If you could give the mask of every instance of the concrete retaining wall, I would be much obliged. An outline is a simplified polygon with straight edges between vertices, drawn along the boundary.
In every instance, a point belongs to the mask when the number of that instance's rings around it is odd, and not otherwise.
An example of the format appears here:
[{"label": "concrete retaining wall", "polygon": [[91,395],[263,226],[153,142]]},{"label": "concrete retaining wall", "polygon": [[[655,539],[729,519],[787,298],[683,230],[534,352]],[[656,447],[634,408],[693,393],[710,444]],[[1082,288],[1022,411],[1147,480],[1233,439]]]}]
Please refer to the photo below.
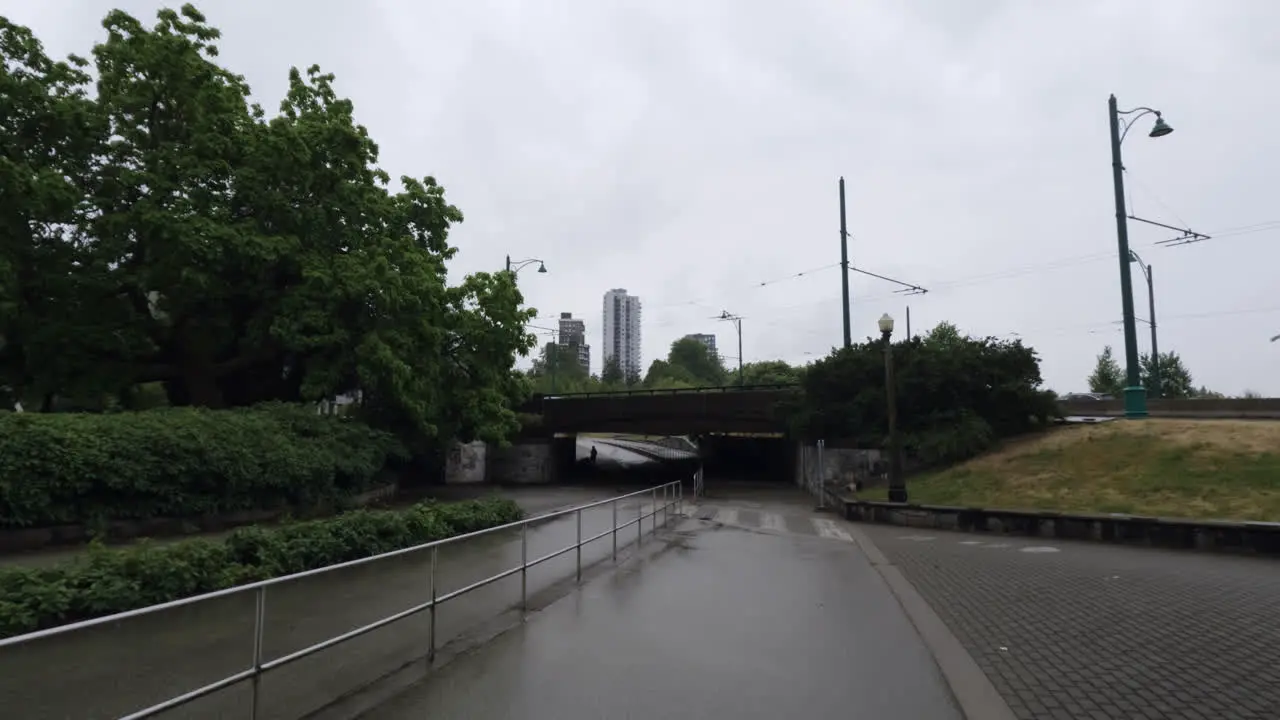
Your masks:
[{"label": "concrete retaining wall", "polygon": [[538,441],[524,441],[505,448],[489,447],[486,452],[486,477],[489,482],[504,484],[545,484],[554,482],[556,473],[551,439]]},{"label": "concrete retaining wall", "polygon": [[1215,521],[1121,515],[1066,514],[1044,511],[998,510],[847,500],[845,504],[846,517],[851,520],[924,528],[1118,543],[1153,547],[1280,556],[1280,523]]},{"label": "concrete retaining wall", "polygon": [[448,456],[445,469],[445,484],[472,484],[485,482],[487,478],[486,464],[488,449],[485,442],[475,441],[470,443],[455,443]]}]

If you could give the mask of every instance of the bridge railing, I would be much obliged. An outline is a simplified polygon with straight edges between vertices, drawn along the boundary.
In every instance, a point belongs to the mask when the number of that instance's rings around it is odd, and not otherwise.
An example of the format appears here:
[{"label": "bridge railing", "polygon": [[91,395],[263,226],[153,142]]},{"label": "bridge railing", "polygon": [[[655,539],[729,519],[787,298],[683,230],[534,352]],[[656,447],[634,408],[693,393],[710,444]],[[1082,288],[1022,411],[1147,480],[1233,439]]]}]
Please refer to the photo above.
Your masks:
[{"label": "bridge railing", "polygon": [[[205,697],[247,683],[251,684],[249,719],[260,717],[262,677],[273,671],[424,612],[430,615],[425,657],[433,661],[437,650],[436,623],[438,606],[509,577],[521,575],[520,608],[526,612],[529,598],[528,572],[532,568],[574,551],[576,555],[576,581],[582,581],[582,547],[611,536],[613,561],[617,561],[619,532],[635,526],[637,541],[644,539],[644,519],[652,519],[651,533],[668,524],[671,515],[682,513],[683,481],[678,481],[521,520],[516,522],[356,560],[111,615],[8,638],[0,639],[0,651],[9,651],[44,639],[75,634],[170,610],[239,595],[253,595],[252,646],[244,654],[252,659],[242,670],[122,716],[120,720],[139,720],[159,716]],[[263,641],[268,626],[266,608],[270,589],[307,578],[419,553],[430,553],[427,599],[416,605],[278,657],[266,658]],[[439,550],[447,546],[513,530],[520,531],[520,564],[441,595],[438,591]],[[528,529],[533,525],[569,516],[576,517],[576,541],[535,558],[529,558]],[[611,505],[613,519],[610,528],[584,538],[582,512]],[[619,523],[619,500],[639,499],[634,516]],[[650,500],[646,513],[644,499]]]},{"label": "bridge railing", "polygon": [[774,391],[792,389],[799,387],[798,383],[777,383],[772,384],[711,386],[694,388],[642,389],[552,394],[540,394],[533,396],[533,400],[575,399],[582,398],[605,397],[652,396],[677,395],[703,393],[720,393]]}]

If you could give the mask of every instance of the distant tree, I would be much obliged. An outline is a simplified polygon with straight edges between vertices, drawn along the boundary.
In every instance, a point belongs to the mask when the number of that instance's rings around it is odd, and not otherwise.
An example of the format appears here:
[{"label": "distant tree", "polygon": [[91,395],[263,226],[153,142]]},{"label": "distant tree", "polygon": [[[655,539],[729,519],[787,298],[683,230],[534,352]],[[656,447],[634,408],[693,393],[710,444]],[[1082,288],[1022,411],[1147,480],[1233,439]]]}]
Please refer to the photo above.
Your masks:
[{"label": "distant tree", "polygon": [[938,324],[926,335],[925,340],[935,346],[957,345],[964,342],[965,338],[961,334],[958,328],[955,324],[945,321]]},{"label": "distant tree", "polygon": [[622,385],[625,379],[619,359],[615,356],[605,360],[600,377],[601,383],[606,386],[617,386]]},{"label": "distant tree", "polygon": [[1194,390],[1191,397],[1198,399],[1219,399],[1226,398],[1224,394],[1219,392],[1213,391],[1202,385]]},{"label": "distant tree", "polygon": [[579,363],[576,348],[548,342],[542,349],[539,357],[535,359],[529,374],[532,381],[534,391],[545,394],[556,393],[587,392],[593,389],[595,384],[587,369]]},{"label": "distant tree", "polygon": [[697,384],[708,386],[725,385],[727,373],[721,359],[705,343],[693,338],[682,338],[673,342],[668,353],[667,362],[670,368],[686,375]]},{"label": "distant tree", "polygon": [[1141,354],[1139,363],[1141,381],[1149,396],[1171,399],[1180,399],[1194,397],[1195,390],[1190,373],[1177,352],[1159,353],[1160,361],[1158,369],[1159,387],[1155,386],[1152,361],[1149,354]]},{"label": "distant tree", "polygon": [[743,365],[744,385],[758,385],[791,384],[799,382],[801,372],[800,368],[794,367],[780,360],[747,363]]},{"label": "distant tree", "polygon": [[1111,395],[1117,397],[1122,395],[1125,381],[1124,374],[1113,354],[1112,349],[1108,344],[1097,357],[1095,367],[1093,371],[1088,378],[1088,384],[1091,392]]},{"label": "distant tree", "polygon": [[1241,395],[1241,399],[1260,399],[1264,397],[1261,393],[1250,389],[1245,389]]}]

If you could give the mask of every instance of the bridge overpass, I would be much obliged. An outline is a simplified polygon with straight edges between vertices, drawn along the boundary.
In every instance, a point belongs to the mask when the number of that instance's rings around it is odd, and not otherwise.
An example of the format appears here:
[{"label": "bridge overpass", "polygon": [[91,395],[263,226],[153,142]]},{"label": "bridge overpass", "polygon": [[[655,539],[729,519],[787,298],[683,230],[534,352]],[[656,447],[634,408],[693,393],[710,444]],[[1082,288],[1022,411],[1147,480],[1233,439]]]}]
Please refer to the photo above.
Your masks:
[{"label": "bridge overpass", "polygon": [[522,412],[542,416],[542,430],[548,434],[573,434],[590,432],[656,435],[700,435],[714,433],[770,434],[783,433],[787,430],[786,401],[797,394],[798,386],[789,384],[715,387],[680,390],[632,390],[628,391],[535,396],[521,408]]}]

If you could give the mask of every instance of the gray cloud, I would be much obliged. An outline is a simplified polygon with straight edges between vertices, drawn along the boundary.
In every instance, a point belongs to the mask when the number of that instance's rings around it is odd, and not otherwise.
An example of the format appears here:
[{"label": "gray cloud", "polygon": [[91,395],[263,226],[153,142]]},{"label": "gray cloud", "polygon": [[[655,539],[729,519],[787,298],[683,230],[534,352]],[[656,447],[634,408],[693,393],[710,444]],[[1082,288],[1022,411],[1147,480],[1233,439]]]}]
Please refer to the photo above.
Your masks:
[{"label": "gray cloud", "polygon": [[[743,315],[745,358],[805,361],[840,342],[839,274],[834,268],[764,286],[759,284],[839,261],[836,177],[847,177],[854,264],[935,289],[924,297],[902,298],[881,281],[853,276],[855,335],[871,335],[882,311],[902,315],[909,301],[916,330],[949,319],[971,333],[1018,333],[1042,352],[1047,380],[1058,390],[1079,390],[1102,344],[1120,345],[1118,289],[1105,102],[1113,91],[1124,105],[1162,108],[1178,132],[1157,142],[1136,131],[1124,144],[1137,214],[1210,232],[1280,220],[1271,189],[1280,186],[1280,142],[1272,131],[1280,97],[1270,90],[1280,68],[1274,37],[1280,6],[1265,0],[1041,3],[937,0],[849,3],[802,0],[787,4],[722,0],[551,4],[492,0],[326,2],[209,0],[199,6],[225,32],[223,59],[247,78],[268,110],[278,104],[289,66],[318,63],[332,72],[383,149],[383,165],[393,174],[436,175],[468,217],[455,234],[459,273],[500,267],[504,255],[543,257],[551,272],[521,278],[528,298],[547,317],[566,310],[585,318],[597,344],[602,293],[623,286],[646,302],[645,360],[686,332],[716,331],[731,348],[732,327],[709,319],[723,309]],[[1277,395],[1280,310],[1275,281],[1277,226],[1174,249],[1152,247],[1163,231],[1134,226],[1132,243],[1156,268],[1162,348],[1180,351],[1200,382],[1227,393],[1249,388]],[[159,3],[104,0],[0,0],[0,13],[34,27],[54,52],[83,51],[101,34],[97,21],[113,5],[150,17]]]}]

